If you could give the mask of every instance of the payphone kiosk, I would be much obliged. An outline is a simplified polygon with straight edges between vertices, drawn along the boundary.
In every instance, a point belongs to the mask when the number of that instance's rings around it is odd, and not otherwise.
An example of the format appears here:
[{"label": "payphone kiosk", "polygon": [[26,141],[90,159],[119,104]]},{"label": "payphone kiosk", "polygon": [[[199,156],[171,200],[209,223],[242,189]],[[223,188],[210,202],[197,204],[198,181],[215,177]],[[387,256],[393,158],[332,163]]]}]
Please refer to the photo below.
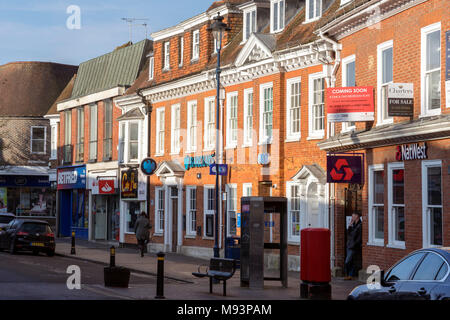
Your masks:
[{"label": "payphone kiosk", "polygon": [[[243,197],[241,200],[241,248],[240,257],[241,269],[240,273],[241,279],[241,287],[247,287],[259,289],[264,289],[264,280],[269,281],[281,281],[284,288],[288,286],[287,270],[288,264],[287,239],[287,199],[282,197]],[[269,253],[273,256],[278,257],[276,263],[279,267],[279,275],[265,275],[265,252]]]}]

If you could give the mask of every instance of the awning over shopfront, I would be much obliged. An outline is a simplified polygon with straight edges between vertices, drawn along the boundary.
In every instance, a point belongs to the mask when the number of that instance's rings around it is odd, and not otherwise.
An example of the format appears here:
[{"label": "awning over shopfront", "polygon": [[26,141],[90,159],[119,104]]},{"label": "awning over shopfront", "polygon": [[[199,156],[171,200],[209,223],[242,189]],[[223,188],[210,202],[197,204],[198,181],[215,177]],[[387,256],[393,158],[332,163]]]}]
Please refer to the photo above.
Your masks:
[{"label": "awning over shopfront", "polygon": [[49,174],[49,170],[48,166],[5,166],[0,169],[0,175],[14,175],[35,176],[40,176],[47,175]]}]

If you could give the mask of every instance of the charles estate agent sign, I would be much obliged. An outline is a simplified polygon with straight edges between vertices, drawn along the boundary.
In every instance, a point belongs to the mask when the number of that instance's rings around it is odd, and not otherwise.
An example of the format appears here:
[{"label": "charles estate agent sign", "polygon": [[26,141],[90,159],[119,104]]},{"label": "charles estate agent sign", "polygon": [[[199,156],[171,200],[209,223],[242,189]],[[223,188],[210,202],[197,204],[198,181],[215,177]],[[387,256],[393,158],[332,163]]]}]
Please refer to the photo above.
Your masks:
[{"label": "charles estate agent sign", "polygon": [[365,121],[374,121],[374,104],[373,87],[368,86],[366,87],[351,87],[331,88],[327,88],[327,101],[326,99],[327,107],[327,117],[329,122]]},{"label": "charles estate agent sign", "polygon": [[414,92],[412,83],[392,83],[388,85],[388,116],[413,116],[414,106]]}]

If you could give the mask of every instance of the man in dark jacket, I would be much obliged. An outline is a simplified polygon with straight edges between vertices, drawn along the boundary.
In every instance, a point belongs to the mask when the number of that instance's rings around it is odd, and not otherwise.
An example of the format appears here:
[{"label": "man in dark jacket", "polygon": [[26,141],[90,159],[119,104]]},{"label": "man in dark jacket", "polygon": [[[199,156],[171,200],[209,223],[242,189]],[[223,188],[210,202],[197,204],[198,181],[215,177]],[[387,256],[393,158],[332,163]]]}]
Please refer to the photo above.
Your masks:
[{"label": "man in dark jacket", "polygon": [[148,243],[149,235],[149,230],[151,227],[149,219],[147,217],[145,212],[141,212],[141,214],[139,217],[136,221],[134,229],[135,233],[138,243],[139,249],[140,247],[141,257],[145,256],[144,255],[144,252],[146,248],[146,244]]},{"label": "man in dark jacket", "polygon": [[355,276],[355,259],[361,247],[362,241],[362,224],[360,218],[360,213],[352,213],[352,219],[349,226],[347,230],[347,254],[345,262],[345,269],[347,276],[345,279],[349,280]]}]

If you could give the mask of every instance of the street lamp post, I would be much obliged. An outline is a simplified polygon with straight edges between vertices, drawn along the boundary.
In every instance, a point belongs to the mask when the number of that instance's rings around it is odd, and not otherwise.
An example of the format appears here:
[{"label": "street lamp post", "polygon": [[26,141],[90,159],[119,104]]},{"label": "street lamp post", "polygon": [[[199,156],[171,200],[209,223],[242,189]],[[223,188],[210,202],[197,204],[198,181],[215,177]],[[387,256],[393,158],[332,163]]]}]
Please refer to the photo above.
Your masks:
[{"label": "street lamp post", "polygon": [[212,19],[215,20],[208,29],[208,31],[211,31],[215,40],[217,52],[217,58],[216,79],[217,83],[216,104],[216,162],[215,160],[216,168],[215,203],[215,226],[214,249],[214,257],[219,257],[219,247],[218,243],[219,241],[218,237],[219,237],[218,225],[219,221],[218,217],[219,213],[219,164],[218,160],[219,150],[219,145],[220,143],[219,138],[220,124],[219,126],[220,118],[220,75],[221,71],[220,66],[220,56],[223,36],[225,31],[229,31],[230,29],[223,21],[224,17],[220,16],[220,12],[218,15]]}]

